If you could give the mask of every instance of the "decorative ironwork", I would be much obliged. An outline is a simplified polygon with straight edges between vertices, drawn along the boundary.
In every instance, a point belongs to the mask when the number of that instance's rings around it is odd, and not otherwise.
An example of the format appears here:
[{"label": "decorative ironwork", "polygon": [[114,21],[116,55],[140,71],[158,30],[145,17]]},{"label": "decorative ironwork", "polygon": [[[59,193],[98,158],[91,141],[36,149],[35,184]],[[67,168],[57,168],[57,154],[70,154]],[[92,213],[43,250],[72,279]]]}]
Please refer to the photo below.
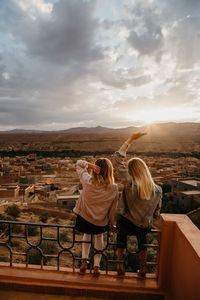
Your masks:
[{"label": "decorative ironwork", "polygon": [[[24,259],[23,263],[28,267],[33,264],[30,259],[31,251],[38,251],[40,259],[39,264],[42,270],[45,265],[53,259],[56,260],[56,267],[58,271],[63,265],[63,259],[61,263],[61,259],[62,255],[66,254],[70,256],[72,261],[71,266],[73,273],[80,266],[81,256],[81,244],[83,243],[82,238],[72,225],[51,224],[23,222],[0,220],[0,263],[2,260],[1,254],[2,248],[7,249],[9,255],[8,264],[12,267],[14,262],[16,267],[18,262],[19,261],[14,261],[13,256],[24,256]],[[91,243],[91,247],[89,263],[91,272],[93,264],[94,256],[97,254],[102,254],[102,267],[108,275],[108,272],[116,270],[116,264],[119,262],[126,264],[130,261],[131,257],[135,257],[139,254],[136,246],[134,250],[130,249],[130,244],[132,248],[134,243],[127,243],[126,254],[124,260],[117,260],[116,249],[117,249],[116,234],[108,232],[104,234],[104,246],[103,250],[96,250],[94,244],[94,237],[92,234],[91,242],[84,241],[84,243]],[[151,269],[151,273],[157,274],[157,269],[159,249],[160,232],[157,230],[152,230],[148,235],[151,241],[155,235],[154,244],[150,243],[146,244],[148,252],[151,248],[154,254],[150,253],[150,256],[153,256],[154,261],[148,261],[147,266]],[[15,243],[13,242],[15,239],[24,241],[26,245],[24,247],[23,251],[15,251]],[[48,236],[44,233],[45,229],[55,230],[56,232],[52,238],[52,235]],[[50,242],[52,245],[47,244],[47,254],[43,248],[45,242]],[[30,231],[34,229],[38,231],[34,238]],[[56,254],[49,251],[54,243]],[[62,237],[62,230],[65,230],[65,235],[67,235],[67,239]],[[77,255],[77,251],[73,251],[78,245],[80,246],[79,252]],[[129,270],[131,267],[127,266]],[[24,227],[23,231],[21,227]],[[34,242],[30,240],[34,240]]]}]

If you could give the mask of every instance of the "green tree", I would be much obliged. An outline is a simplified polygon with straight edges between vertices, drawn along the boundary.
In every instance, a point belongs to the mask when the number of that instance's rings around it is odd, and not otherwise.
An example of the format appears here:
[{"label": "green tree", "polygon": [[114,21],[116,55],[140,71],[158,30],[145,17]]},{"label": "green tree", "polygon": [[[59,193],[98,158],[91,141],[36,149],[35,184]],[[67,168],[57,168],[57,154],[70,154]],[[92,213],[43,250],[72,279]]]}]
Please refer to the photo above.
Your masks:
[{"label": "green tree", "polygon": [[11,216],[15,218],[15,219],[19,216],[21,211],[18,206],[14,204],[15,205],[9,206],[6,208],[6,213]]},{"label": "green tree", "polygon": [[45,240],[41,242],[41,244],[37,247],[41,249],[44,256],[42,258],[42,256],[39,249],[35,248],[33,248],[29,250],[27,250],[28,263],[30,264],[34,264],[39,265],[41,264],[41,260],[43,260],[43,264],[46,265],[49,260],[49,258],[46,258],[45,255],[47,255],[56,254],[57,250],[56,242],[52,241]]},{"label": "green tree", "polygon": [[51,191],[52,191],[60,189],[53,184],[51,184],[50,187]]},{"label": "green tree", "polygon": [[46,211],[44,214],[43,212],[40,216],[40,218],[41,222],[46,223],[49,217],[49,215]]},{"label": "green tree", "polygon": [[[9,229],[8,224],[2,223],[0,223],[0,234],[4,233],[6,236],[9,232]],[[0,214],[0,220],[12,221],[13,219],[9,216],[7,216]]]}]

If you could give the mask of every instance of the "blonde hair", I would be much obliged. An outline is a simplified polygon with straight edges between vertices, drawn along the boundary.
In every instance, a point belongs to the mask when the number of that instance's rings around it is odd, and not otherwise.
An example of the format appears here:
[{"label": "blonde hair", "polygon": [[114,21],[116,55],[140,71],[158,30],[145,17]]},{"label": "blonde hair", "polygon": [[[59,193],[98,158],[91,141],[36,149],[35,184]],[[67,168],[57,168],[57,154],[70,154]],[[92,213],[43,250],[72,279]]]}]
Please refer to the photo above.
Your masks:
[{"label": "blonde hair", "polygon": [[129,160],[128,165],[128,169],[129,173],[135,181],[136,183],[137,189],[139,196],[142,200],[150,200],[150,199],[152,195],[155,191],[155,184],[152,177],[148,167],[144,161],[142,159],[138,158],[133,158]]},{"label": "blonde hair", "polygon": [[101,168],[100,173],[98,174],[96,174],[93,170],[92,175],[92,182],[97,188],[105,187],[105,189],[109,189],[114,183],[113,168],[112,164],[110,160],[106,158],[100,158],[96,160],[95,164]]}]

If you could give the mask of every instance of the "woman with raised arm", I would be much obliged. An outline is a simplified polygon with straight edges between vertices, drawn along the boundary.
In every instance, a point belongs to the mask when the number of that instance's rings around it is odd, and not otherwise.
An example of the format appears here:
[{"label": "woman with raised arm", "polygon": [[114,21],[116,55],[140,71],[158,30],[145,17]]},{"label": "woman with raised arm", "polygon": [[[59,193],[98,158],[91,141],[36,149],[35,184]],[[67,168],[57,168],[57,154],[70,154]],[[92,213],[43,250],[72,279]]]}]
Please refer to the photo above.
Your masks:
[{"label": "woman with raised arm", "polygon": [[[106,158],[101,158],[96,160],[95,164],[91,164],[84,160],[78,160],[76,164],[76,170],[79,176],[83,189],[73,211],[77,214],[75,229],[83,233],[84,233],[82,241],[86,242],[91,242],[91,234],[95,234],[95,239],[94,248],[97,250],[103,250],[103,233],[109,230],[109,226],[112,231],[116,230],[115,221],[115,214],[118,201],[118,186],[114,182],[112,162]],[[90,243],[82,243],[82,264],[80,268],[80,273],[84,274],[86,270],[90,247]],[[99,270],[100,266],[101,254],[96,254],[94,257],[94,275],[97,276],[101,273]],[[88,169],[92,169],[92,174],[88,174]]]},{"label": "woman with raised arm", "polygon": [[[144,161],[137,157],[131,158],[126,164],[124,161],[128,148],[132,142],[146,134],[147,133],[135,133],[130,136],[123,144],[119,150],[114,155],[114,166],[115,166],[121,181],[124,186],[119,208],[119,215],[117,221],[117,227],[118,231],[117,238],[118,247],[117,252],[118,256],[118,260],[122,260],[123,256],[123,251],[126,247],[127,239],[127,235],[136,235],[137,238],[140,257],[140,267],[137,273],[139,278],[145,278],[146,274],[146,267],[147,249],[145,245],[146,243],[146,234],[151,230],[154,219],[159,219],[160,215],[162,192],[161,187],[155,184],[150,173],[149,169]],[[117,270],[118,275],[125,275],[125,269],[122,263],[118,263]]]}]

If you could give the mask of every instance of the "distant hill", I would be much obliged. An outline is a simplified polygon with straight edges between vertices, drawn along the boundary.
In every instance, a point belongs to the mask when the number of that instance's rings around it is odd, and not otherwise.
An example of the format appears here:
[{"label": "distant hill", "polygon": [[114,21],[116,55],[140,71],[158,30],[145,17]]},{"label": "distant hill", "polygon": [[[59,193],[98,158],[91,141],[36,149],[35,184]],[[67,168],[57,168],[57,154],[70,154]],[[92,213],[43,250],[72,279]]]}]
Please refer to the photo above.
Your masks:
[{"label": "distant hill", "polygon": [[170,134],[174,135],[178,134],[179,135],[187,135],[200,132],[200,123],[191,123],[193,122],[181,123],[170,122],[168,123],[164,123],[152,124],[140,127],[130,126],[131,127],[119,128],[110,128],[101,126],[93,127],[76,127],[63,130],[48,131],[42,130],[33,130],[19,129],[15,129],[7,131],[0,131],[0,135],[2,133],[10,134],[9,133],[13,134],[14,133],[106,133],[110,132],[115,133],[126,133],[128,134],[132,132],[142,131],[146,131],[151,134],[162,135]]},{"label": "distant hill", "polygon": [[42,130],[33,130],[19,129],[15,129],[7,131],[0,131],[0,134],[3,133],[11,134],[16,133],[100,133],[113,132],[111,133],[117,132],[130,134],[128,133],[132,132],[143,131],[148,131],[148,133],[155,134],[163,135],[164,134],[170,134],[175,135],[173,134],[184,135],[189,134],[196,133],[200,132],[200,123],[194,123],[190,122],[182,123],[168,122],[170,123],[164,123],[152,124],[140,127],[130,126],[131,127],[119,128],[110,128],[101,126],[93,127],[76,127],[63,130],[48,131]]},{"label": "distant hill", "polygon": [[58,131],[56,132],[65,133],[73,133],[80,132],[78,133],[85,132],[83,133],[96,132],[101,132],[101,133],[114,131],[116,129],[110,128],[99,126],[96,127],[77,127],[64,130]]},{"label": "distant hill", "polygon": [[100,126],[94,127],[80,127],[57,131],[47,131],[33,130],[17,129],[6,132],[0,132],[0,149],[5,150],[23,150],[30,151],[34,150],[51,151],[63,151],[67,150],[82,151],[88,151],[92,152],[99,151],[114,151],[118,149],[122,142],[126,140],[130,134],[138,131],[147,132],[148,134],[135,142],[130,148],[129,151],[142,152],[182,152],[187,153],[196,152],[200,152],[200,123],[165,123],[153,124],[140,127],[133,127],[135,126],[114,129]]},{"label": "distant hill", "polygon": [[87,133],[92,132],[109,132],[114,130],[116,129],[103,127],[102,126],[98,126],[96,127],[79,127],[71,128],[63,130],[48,131],[42,130],[34,130],[20,129],[16,129],[5,131],[0,131],[0,135],[2,133],[10,134],[9,133],[13,134],[14,133],[79,133],[83,132]]},{"label": "distant hill", "polygon": [[19,129],[12,129],[14,130],[4,131],[0,131],[0,135],[2,133],[8,134],[19,133],[37,133],[46,132],[48,131],[34,130]]}]

